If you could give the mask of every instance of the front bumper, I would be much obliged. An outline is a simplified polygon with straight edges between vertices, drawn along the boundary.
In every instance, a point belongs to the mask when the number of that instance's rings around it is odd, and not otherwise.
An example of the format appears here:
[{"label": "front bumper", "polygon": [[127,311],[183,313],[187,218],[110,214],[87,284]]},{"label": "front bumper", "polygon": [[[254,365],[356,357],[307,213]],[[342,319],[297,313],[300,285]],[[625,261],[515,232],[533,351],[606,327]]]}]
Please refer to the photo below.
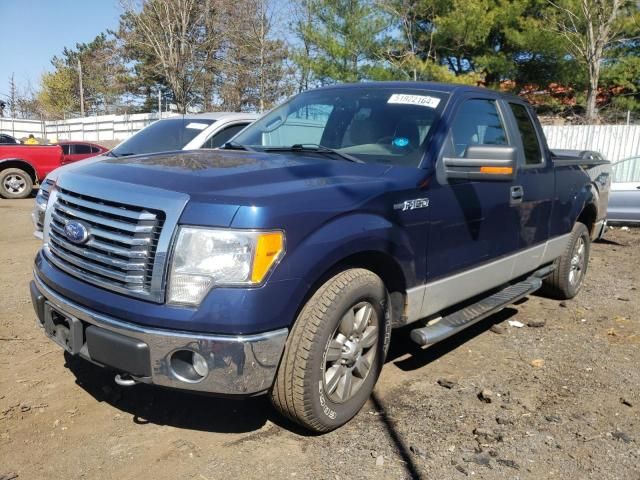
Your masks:
[{"label": "front bumper", "polygon": [[[97,364],[112,368],[131,377],[136,381],[168,387],[226,395],[250,395],[265,392],[272,386],[288,333],[286,328],[254,335],[214,335],[144,327],[101,314],[69,301],[45,285],[34,271],[34,279],[30,284],[32,301],[38,317],[38,323],[50,338],[54,338],[46,318],[53,310],[57,317],[66,319],[70,329],[74,331],[72,343],[64,347],[69,351]],[[190,352],[199,353],[206,361],[209,371],[204,377],[196,380],[184,372],[184,357]]]}]

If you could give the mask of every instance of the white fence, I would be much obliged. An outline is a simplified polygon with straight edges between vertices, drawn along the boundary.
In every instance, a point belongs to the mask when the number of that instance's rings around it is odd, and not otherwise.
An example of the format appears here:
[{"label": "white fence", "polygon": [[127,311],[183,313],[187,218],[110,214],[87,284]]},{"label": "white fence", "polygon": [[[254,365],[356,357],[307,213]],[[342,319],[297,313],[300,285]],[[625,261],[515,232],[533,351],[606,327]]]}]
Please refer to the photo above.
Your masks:
[{"label": "white fence", "polygon": [[0,117],[0,133],[8,134],[16,138],[28,137],[29,133],[37,137],[44,138],[46,135],[44,122],[37,120],[33,120],[9,118],[4,118]]},{"label": "white fence", "polygon": [[[158,118],[157,114],[108,115],[79,118],[56,121],[46,121],[0,118],[0,133],[7,133],[19,138],[33,134],[37,137],[52,140],[58,139],[81,140],[98,142],[105,141],[119,141],[123,140]],[[582,126],[543,126],[550,148],[555,149],[594,150],[600,152],[608,160],[615,161],[640,155],[640,125],[586,125]],[[163,112],[163,117],[176,115]]]},{"label": "white fence", "polygon": [[[39,138],[43,138],[51,141],[56,140],[76,140],[97,142],[104,141],[122,141],[158,118],[157,113],[144,113],[142,114],[118,115],[108,115],[78,118],[55,121],[44,121],[4,118],[0,118],[0,133],[6,133],[18,138],[27,137],[30,133]],[[176,115],[169,113],[162,113],[163,118]]]}]

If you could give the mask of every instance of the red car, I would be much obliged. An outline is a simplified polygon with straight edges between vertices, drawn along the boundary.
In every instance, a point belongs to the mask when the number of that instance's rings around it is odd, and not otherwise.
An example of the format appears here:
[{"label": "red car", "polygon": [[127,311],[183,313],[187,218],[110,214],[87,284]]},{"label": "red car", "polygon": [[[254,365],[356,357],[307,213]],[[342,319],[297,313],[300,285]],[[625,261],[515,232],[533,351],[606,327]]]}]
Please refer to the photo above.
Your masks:
[{"label": "red car", "polygon": [[84,142],[65,141],[55,145],[40,145],[6,144],[0,145],[0,196],[9,199],[25,198],[30,195],[34,186],[44,179],[46,175],[59,166],[104,153],[108,150],[98,145]]},{"label": "red car", "polygon": [[63,164],[69,163],[106,153],[109,150],[103,146],[92,143],[75,141],[61,141],[57,143],[62,147],[63,153]]}]

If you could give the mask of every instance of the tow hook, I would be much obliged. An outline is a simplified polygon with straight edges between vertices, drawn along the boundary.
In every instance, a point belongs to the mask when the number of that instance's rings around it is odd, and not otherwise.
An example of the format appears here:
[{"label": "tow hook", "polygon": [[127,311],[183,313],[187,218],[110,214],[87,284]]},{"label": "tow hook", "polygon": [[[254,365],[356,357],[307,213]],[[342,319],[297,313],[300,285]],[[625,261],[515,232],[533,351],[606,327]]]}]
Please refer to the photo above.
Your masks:
[{"label": "tow hook", "polygon": [[135,385],[137,383],[136,380],[129,375],[127,374],[116,374],[114,379],[115,383],[119,385],[120,386],[127,387]]}]

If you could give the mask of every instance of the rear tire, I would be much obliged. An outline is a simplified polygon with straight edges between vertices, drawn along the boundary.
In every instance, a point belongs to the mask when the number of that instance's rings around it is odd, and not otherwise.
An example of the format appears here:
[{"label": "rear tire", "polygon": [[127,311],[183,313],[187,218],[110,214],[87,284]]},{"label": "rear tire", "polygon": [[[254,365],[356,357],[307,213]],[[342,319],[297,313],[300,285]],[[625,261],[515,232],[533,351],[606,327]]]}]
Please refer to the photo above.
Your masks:
[{"label": "rear tire", "polygon": [[358,413],[369,397],[382,368],[389,344],[391,324],[387,314],[387,293],[381,278],[366,269],[349,269],[333,277],[318,289],[302,309],[290,333],[271,394],[272,403],[283,415],[306,428],[316,432],[326,432],[342,426]]},{"label": "rear tire", "polygon": [[552,274],[544,280],[544,292],[557,299],[570,299],[576,296],[581,288],[587,271],[590,251],[590,236],[587,227],[583,224],[578,222],[574,225],[571,236],[564,253],[556,262],[556,268]]},{"label": "rear tire", "polygon": [[7,168],[7,169],[0,171],[0,196],[6,199],[20,199],[28,197],[31,193],[33,188],[33,181],[30,175],[23,170],[16,168]]}]

